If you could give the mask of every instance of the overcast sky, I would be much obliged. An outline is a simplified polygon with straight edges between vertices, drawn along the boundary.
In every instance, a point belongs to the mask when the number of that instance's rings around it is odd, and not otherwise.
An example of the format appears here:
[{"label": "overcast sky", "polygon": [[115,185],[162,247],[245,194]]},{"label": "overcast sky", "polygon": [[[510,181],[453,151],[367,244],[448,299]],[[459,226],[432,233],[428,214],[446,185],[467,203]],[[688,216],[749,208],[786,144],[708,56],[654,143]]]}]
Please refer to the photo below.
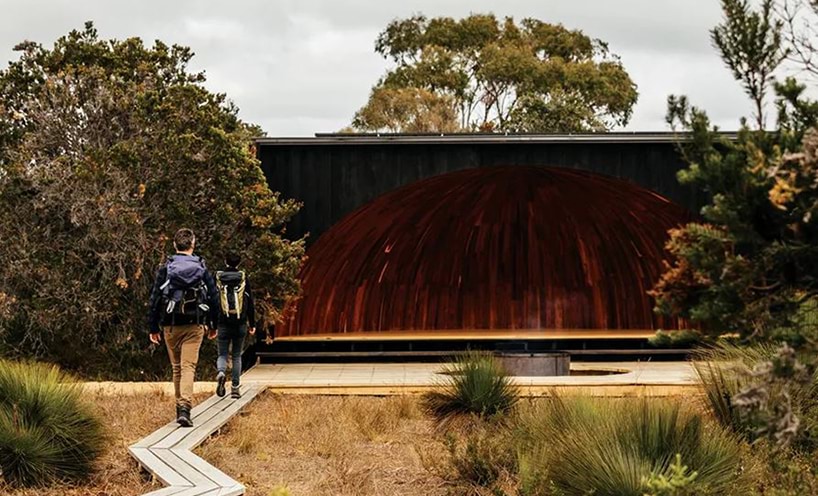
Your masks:
[{"label": "overcast sky", "polygon": [[468,0],[313,0],[234,0],[230,3],[199,0],[142,0],[136,3],[107,0],[0,0],[0,63],[14,58],[13,45],[27,39],[50,45],[58,37],[92,19],[103,37],[116,38],[138,36],[150,43],[156,39],[190,46],[196,53],[192,68],[207,71],[209,89],[226,93],[240,107],[243,120],[260,124],[270,136],[299,136],[336,131],[348,124],[355,111],[363,104],[373,83],[384,73],[388,63],[374,52],[374,39],[390,20],[416,14],[462,17],[472,13],[492,12],[499,16],[530,17],[583,30],[586,34],[607,41],[639,87],[639,99],[627,131],[667,130],[664,120],[667,94],[687,94],[694,104],[708,111],[713,121],[724,129],[736,129],[740,117],[752,113],[749,103],[710,45],[708,32],[721,18],[718,0]]}]

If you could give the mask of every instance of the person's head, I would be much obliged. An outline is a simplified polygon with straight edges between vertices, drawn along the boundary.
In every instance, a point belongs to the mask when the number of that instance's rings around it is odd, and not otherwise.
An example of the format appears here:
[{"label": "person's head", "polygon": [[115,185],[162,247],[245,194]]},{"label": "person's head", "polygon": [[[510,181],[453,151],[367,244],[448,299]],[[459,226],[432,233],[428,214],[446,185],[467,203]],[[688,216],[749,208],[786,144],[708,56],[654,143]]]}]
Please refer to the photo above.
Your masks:
[{"label": "person's head", "polygon": [[173,242],[175,250],[180,253],[192,253],[195,247],[195,236],[192,230],[188,228],[181,228],[175,233]]},{"label": "person's head", "polygon": [[228,267],[232,268],[236,268],[241,262],[241,256],[237,253],[232,251],[225,254],[225,263]]}]

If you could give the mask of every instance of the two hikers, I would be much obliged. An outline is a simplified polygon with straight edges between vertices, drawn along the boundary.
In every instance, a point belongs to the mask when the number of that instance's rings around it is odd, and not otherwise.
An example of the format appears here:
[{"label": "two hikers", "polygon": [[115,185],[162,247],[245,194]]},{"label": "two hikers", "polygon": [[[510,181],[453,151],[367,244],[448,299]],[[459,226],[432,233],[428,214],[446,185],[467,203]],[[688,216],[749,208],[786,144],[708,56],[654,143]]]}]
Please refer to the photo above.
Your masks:
[{"label": "two hikers", "polygon": [[[158,344],[164,339],[172,366],[176,408],[176,421],[183,427],[192,427],[191,413],[194,377],[201,345],[207,328],[210,339],[216,337],[218,327],[219,345],[220,396],[224,395],[224,374],[229,343],[233,343],[233,397],[239,397],[239,375],[241,371],[241,347],[244,336],[248,330],[247,319],[254,323],[254,309],[246,276],[236,268],[241,259],[232,253],[227,262],[227,270],[219,272],[220,281],[216,281],[207,269],[205,262],[201,257],[193,255],[196,239],[192,230],[184,228],[175,232],[173,244],[176,251],[158,271],[150,295],[148,317],[149,335],[151,343]],[[252,335],[256,331],[251,325],[249,331]],[[235,275],[240,276],[236,285]]]}]

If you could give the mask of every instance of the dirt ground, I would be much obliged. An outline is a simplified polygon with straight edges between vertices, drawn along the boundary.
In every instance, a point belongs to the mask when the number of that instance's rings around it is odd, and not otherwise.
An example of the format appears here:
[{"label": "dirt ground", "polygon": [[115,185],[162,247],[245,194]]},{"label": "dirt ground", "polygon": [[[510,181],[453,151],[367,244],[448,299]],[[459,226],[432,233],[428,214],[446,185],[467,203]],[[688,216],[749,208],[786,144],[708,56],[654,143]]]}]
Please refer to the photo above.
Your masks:
[{"label": "dirt ground", "polygon": [[447,458],[447,452],[443,437],[434,433],[432,424],[419,410],[417,397],[405,396],[383,398],[373,397],[288,396],[265,394],[250,405],[241,416],[233,419],[219,436],[212,438],[196,451],[199,455],[246,485],[248,496],[397,495],[449,495],[452,489],[443,476],[441,462]]}]

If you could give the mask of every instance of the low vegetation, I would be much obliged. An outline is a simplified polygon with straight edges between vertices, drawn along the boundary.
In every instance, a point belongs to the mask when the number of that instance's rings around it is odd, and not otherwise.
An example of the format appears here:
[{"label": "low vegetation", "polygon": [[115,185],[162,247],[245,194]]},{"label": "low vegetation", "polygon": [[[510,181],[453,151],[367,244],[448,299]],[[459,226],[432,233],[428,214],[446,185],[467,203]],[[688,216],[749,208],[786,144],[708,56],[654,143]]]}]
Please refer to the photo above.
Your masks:
[{"label": "low vegetation", "polygon": [[742,449],[738,438],[694,412],[683,408],[679,402],[660,400],[605,400],[583,397],[556,397],[550,400],[531,403],[521,410],[516,419],[517,432],[514,438],[521,443],[522,469],[520,473],[521,485],[532,495],[563,494],[599,494],[642,495],[648,490],[647,481],[678,479],[678,467],[674,467],[677,455],[687,468],[684,475],[698,474],[688,485],[698,494],[727,494],[731,490],[746,490],[749,482],[742,475]]},{"label": "low vegetation", "polygon": [[[61,480],[49,484],[30,487],[19,487],[6,479],[4,475],[0,476],[0,493],[4,496],[137,496],[162,487],[141,470],[127,452],[128,446],[157,429],[168,421],[168,414],[173,412],[174,396],[161,392],[127,395],[114,395],[80,391],[89,415],[104,420],[103,427],[106,441],[99,447],[98,455],[80,480]],[[195,401],[200,401],[204,398],[199,395]],[[0,398],[6,398],[4,391]]]},{"label": "low vegetation", "polygon": [[428,393],[424,399],[424,403],[429,412],[444,423],[458,416],[467,415],[475,415],[482,418],[486,418],[507,413],[515,404],[519,396],[519,390],[493,355],[487,352],[470,351],[461,355],[454,364],[449,367],[439,389]]},{"label": "low vegetation", "polygon": [[0,474],[5,482],[14,486],[40,486],[56,481],[77,481],[87,477],[93,464],[102,451],[104,435],[100,419],[82,399],[80,387],[55,366],[0,361]]}]

